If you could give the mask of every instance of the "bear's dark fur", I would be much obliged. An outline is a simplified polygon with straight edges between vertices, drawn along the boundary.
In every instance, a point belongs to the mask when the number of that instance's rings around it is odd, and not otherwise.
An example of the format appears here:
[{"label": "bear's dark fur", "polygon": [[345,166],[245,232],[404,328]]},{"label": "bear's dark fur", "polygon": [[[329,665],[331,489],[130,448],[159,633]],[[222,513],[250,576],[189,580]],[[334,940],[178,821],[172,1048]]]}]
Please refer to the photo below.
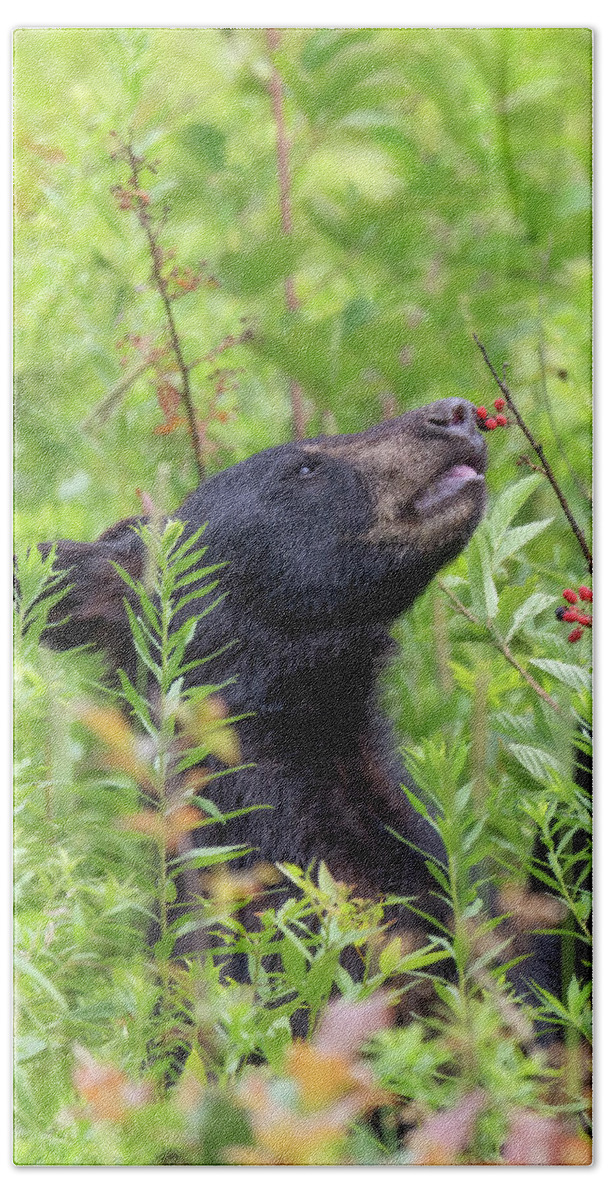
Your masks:
[{"label": "bear's dark fur", "polygon": [[[288,861],[304,867],[321,860],[360,897],[394,893],[412,898],[415,907],[444,919],[447,914],[425,865],[425,855],[443,859],[443,849],[432,827],[411,806],[401,785],[412,786],[397,758],[376,695],[378,676],[395,649],[388,631],[439,570],[467,544],[484,511],[486,450],[472,403],[447,398],[355,435],[314,438],[268,449],[220,473],[198,488],[174,515],[186,524],[186,537],[205,523],[206,562],[226,562],[220,577],[225,596],[212,613],[199,622],[189,657],[198,660],[225,645],[229,647],[188,682],[228,683],[222,694],[232,714],[252,713],[238,725],[244,761],[255,766],[214,780],[205,792],[224,812],[256,805],[271,806],[205,829],[205,839],[250,844],[252,852],[235,866],[261,861]],[[135,578],[143,573],[142,543],[134,529],[141,517],[117,525],[91,544],[58,542],[57,567],[69,570],[72,588],[53,615],[70,619],[47,634],[57,649],[91,642],[104,650],[112,663],[134,673],[133,649],[123,601],[128,590],[111,563],[116,560]],[[399,919],[412,929],[417,918],[401,907]],[[542,983],[555,982],[540,963]]]},{"label": "bear's dark fur", "polygon": [[[387,630],[443,565],[466,545],[484,510],[486,449],[470,402],[452,399],[439,401],[357,435],[325,437],[270,448],[216,475],[196,490],[176,513],[189,534],[205,524],[206,562],[226,562],[220,581],[227,594],[211,615],[200,621],[188,656],[196,660],[231,642],[226,651],[188,682],[217,682],[234,677],[221,693],[232,714],[252,713],[238,725],[244,760],[256,766],[216,780],[209,788],[209,796],[224,811],[260,804],[272,806],[214,828],[216,837],[252,845],[250,861],[326,862],[332,874],[363,896],[392,892],[410,896],[428,910],[431,884],[423,853],[442,854],[434,832],[409,804],[400,785],[409,782],[397,760],[376,699],[377,677],[395,649]],[[132,670],[133,647],[123,602],[128,590],[111,563],[117,560],[133,577],[143,573],[142,544],[133,528],[138,518],[120,523],[91,544],[58,542],[56,566],[69,570],[72,588],[53,616],[70,618],[50,631],[47,639],[59,649],[89,642],[104,649],[112,662]]]}]

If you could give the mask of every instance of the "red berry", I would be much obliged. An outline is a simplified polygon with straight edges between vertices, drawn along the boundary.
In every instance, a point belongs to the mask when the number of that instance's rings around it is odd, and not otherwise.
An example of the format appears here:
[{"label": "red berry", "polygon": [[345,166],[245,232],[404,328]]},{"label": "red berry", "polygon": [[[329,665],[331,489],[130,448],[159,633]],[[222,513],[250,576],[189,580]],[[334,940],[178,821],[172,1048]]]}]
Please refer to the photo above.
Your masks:
[{"label": "red berry", "polygon": [[576,627],[568,636],[568,642],[572,643],[578,641],[582,636],[582,629]]},{"label": "red berry", "polygon": [[504,427],[508,424],[507,418],[503,415],[498,415],[495,419],[496,425]]},{"label": "red berry", "polygon": [[564,612],[562,619],[567,622],[570,623],[576,622],[578,618],[578,614],[572,609],[569,609]]},{"label": "red berry", "polygon": [[505,400],[502,398],[498,398],[494,403],[494,407],[498,412],[502,412],[505,406]]},{"label": "red berry", "polygon": [[580,625],[585,626],[592,626],[592,618],[587,614],[581,613],[577,613],[577,620]]},{"label": "red berry", "polygon": [[476,411],[477,415],[481,420],[485,420],[488,415],[487,410],[484,406],[479,406]]},{"label": "red berry", "polygon": [[494,430],[497,426],[498,423],[496,418],[489,417],[485,422],[485,427],[489,430]]},{"label": "red berry", "polygon": [[585,586],[581,586],[579,589],[579,596],[581,600],[591,602],[593,598],[593,593],[591,589]]},{"label": "red berry", "polygon": [[576,604],[578,600],[578,595],[573,589],[567,588],[562,593],[564,599],[565,599],[571,604]]}]

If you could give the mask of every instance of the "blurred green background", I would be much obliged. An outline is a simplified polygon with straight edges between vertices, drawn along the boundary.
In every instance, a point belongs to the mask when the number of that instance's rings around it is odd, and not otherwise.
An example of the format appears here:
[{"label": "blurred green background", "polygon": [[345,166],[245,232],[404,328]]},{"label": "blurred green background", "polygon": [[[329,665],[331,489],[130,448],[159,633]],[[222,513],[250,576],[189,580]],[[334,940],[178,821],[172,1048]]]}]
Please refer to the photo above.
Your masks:
[{"label": "blurred green background", "polygon": [[[119,345],[126,336],[161,339],[165,315],[150,281],[150,257],[134,213],[120,211],[110,188],[124,179],[124,167],[110,158],[112,129],[159,165],[149,189],[154,211],[170,206],[162,241],[180,263],[216,276],[220,284],[187,293],[176,304],[176,320],[189,362],[202,357],[227,336],[252,328],[253,340],[224,354],[213,366],[239,369],[237,388],[222,399],[229,420],[209,422],[210,470],[291,436],[288,378],[297,378],[305,393],[307,430],[356,431],[398,411],[451,394],[490,404],[496,392],[470,335],[476,330],[498,366],[508,359],[511,383],[538,438],[551,448],[556,472],[580,523],[588,523],[590,459],[590,122],[591,31],[583,29],[284,29],[275,62],[282,75],[291,148],[293,237],[280,234],[274,118],[268,92],[271,65],[264,30],[122,29],[19,30],[15,35],[17,476],[18,531],[25,541],[62,536],[92,538],[110,523],[140,509],[135,489],[156,490],[159,464],[164,463],[164,502],[172,508],[197,481],[185,431],[164,435],[153,432],[163,422],[151,373],[144,373],[112,404],[112,390],[140,361]],[[494,491],[518,475],[515,450],[526,450],[509,435],[493,436],[490,484]],[[204,419],[215,391],[208,362],[193,370],[194,403]],[[282,281],[291,271],[301,308],[286,315]],[[107,415],[95,415],[109,395]]]}]

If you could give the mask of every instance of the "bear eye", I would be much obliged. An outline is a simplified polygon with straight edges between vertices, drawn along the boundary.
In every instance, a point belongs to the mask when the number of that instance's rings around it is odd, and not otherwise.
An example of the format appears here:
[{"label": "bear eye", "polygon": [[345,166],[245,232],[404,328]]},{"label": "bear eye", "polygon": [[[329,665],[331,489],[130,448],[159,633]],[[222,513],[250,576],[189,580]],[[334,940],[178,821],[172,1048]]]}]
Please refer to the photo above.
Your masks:
[{"label": "bear eye", "polygon": [[315,466],[311,464],[301,464],[298,471],[298,476],[301,478],[306,477],[314,473],[315,469]]}]

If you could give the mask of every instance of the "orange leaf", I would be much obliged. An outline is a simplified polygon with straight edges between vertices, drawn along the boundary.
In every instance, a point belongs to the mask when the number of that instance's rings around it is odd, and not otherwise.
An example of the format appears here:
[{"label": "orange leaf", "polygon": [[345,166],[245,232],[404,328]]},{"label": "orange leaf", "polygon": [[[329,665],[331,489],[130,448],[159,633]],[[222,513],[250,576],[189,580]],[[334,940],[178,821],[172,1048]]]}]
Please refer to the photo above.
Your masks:
[{"label": "orange leaf", "polygon": [[323,1054],[311,1044],[297,1039],[288,1049],[285,1061],[285,1070],[298,1084],[302,1101],[307,1108],[322,1108],[359,1085],[359,1081],[353,1076],[352,1062],[343,1056]]},{"label": "orange leaf", "polygon": [[143,1106],[151,1097],[151,1090],[148,1085],[135,1083],[119,1069],[109,1064],[100,1064],[82,1047],[75,1045],[74,1054],[78,1064],[73,1071],[73,1083],[79,1095],[89,1106],[95,1120],[121,1121],[128,1115],[129,1110]]},{"label": "orange leaf", "polygon": [[131,814],[121,819],[119,823],[120,827],[128,831],[150,837],[158,841],[162,840],[162,832],[163,828],[162,819],[157,812],[150,810],[143,811]]},{"label": "orange leaf", "polygon": [[201,699],[194,698],[181,706],[180,716],[185,732],[193,745],[203,745],[223,762],[231,766],[237,765],[241,760],[240,741],[233,725],[226,722],[230,712],[224,702],[215,696],[206,696]]},{"label": "orange leaf", "polygon": [[278,871],[271,864],[260,863],[248,870],[234,871],[224,864],[208,870],[206,874],[205,889],[214,900],[219,910],[223,911],[235,902],[251,899],[260,894],[266,886],[277,882],[282,878]]},{"label": "orange leaf", "polygon": [[144,810],[130,815],[122,819],[121,826],[126,829],[152,838],[161,843],[170,851],[177,849],[184,835],[203,824],[205,820],[199,808],[191,805],[180,805],[163,815],[156,811]]},{"label": "orange leaf", "polygon": [[283,1118],[264,1128],[256,1130],[262,1150],[266,1150],[276,1165],[328,1165],[336,1162],[339,1158],[346,1131],[345,1123],[340,1119],[321,1117],[309,1118],[297,1117],[287,1112]]},{"label": "orange leaf", "polygon": [[567,911],[564,905],[554,897],[548,894],[530,892],[529,889],[512,884],[508,884],[501,888],[500,895],[501,908],[505,912],[511,913],[517,926],[523,929],[533,929],[539,926],[556,926],[564,921]]},{"label": "orange leaf", "polygon": [[105,708],[89,705],[78,708],[77,715],[79,721],[107,746],[109,752],[105,757],[108,765],[122,770],[139,783],[151,787],[152,783],[148,762],[145,757],[145,742],[137,738],[125,717],[118,708]]},{"label": "orange leaf", "polygon": [[[231,1162],[283,1165],[330,1165],[343,1161],[344,1143],[352,1122],[369,1106],[368,1100],[375,1104],[383,1102],[377,1089],[372,1101],[367,1082],[363,1088],[352,1073],[355,1089],[332,1104],[316,1112],[303,1113],[290,1105],[278,1102],[270,1090],[273,1079],[265,1069],[261,1068],[245,1076],[242,1080],[239,1090],[241,1102],[248,1111],[256,1147],[233,1147],[229,1153]],[[305,1060],[305,1051],[303,1056],[296,1055],[296,1061],[308,1079],[308,1066],[312,1059]]]},{"label": "orange leaf", "polygon": [[173,432],[178,428],[185,424],[184,418],[175,416],[164,424],[156,426],[153,431],[155,435],[167,435]]},{"label": "orange leaf", "polygon": [[67,156],[61,148],[56,146],[48,146],[38,143],[28,142],[29,149],[40,158],[54,165],[67,162]]}]

